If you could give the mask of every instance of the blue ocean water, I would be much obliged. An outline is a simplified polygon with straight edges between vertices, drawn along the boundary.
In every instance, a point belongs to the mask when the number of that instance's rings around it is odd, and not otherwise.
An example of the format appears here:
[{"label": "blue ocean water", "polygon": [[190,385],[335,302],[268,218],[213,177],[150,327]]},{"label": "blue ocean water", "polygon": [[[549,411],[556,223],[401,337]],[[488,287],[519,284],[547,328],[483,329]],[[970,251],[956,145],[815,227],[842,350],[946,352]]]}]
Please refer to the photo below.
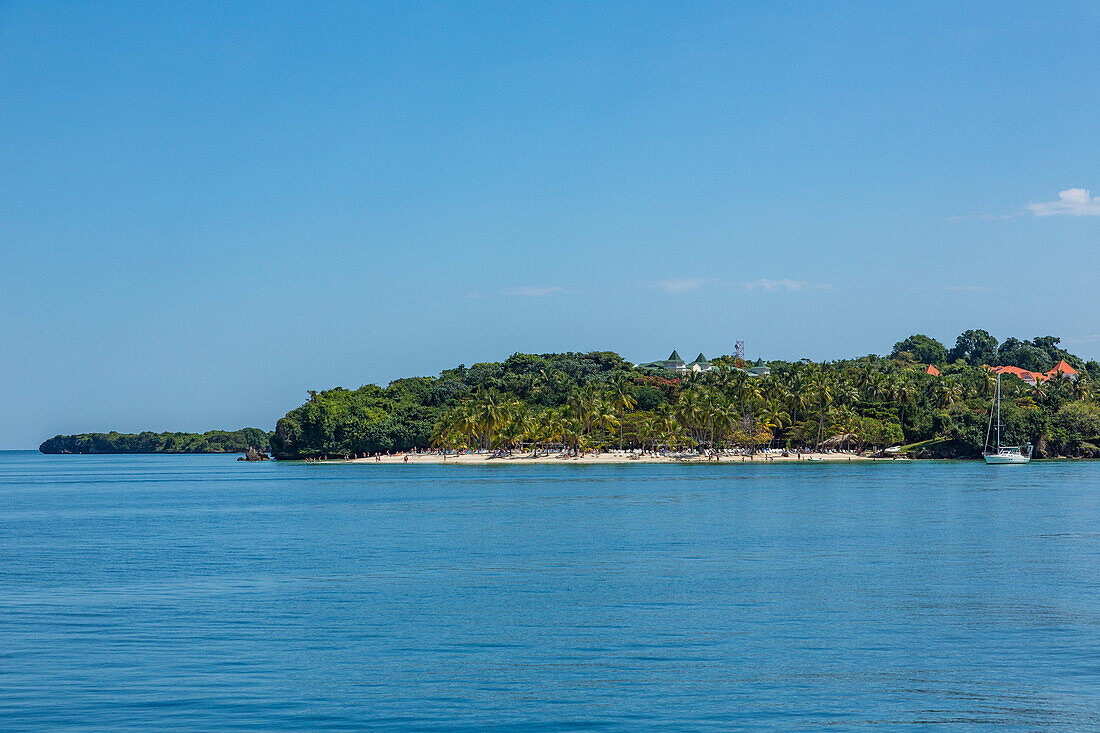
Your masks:
[{"label": "blue ocean water", "polygon": [[934,728],[962,730],[1100,730],[1100,463],[1049,463],[992,468],[976,463],[882,463],[873,465],[523,466],[504,467],[242,464],[230,456],[55,456],[0,452],[0,727],[4,730],[840,730]]}]

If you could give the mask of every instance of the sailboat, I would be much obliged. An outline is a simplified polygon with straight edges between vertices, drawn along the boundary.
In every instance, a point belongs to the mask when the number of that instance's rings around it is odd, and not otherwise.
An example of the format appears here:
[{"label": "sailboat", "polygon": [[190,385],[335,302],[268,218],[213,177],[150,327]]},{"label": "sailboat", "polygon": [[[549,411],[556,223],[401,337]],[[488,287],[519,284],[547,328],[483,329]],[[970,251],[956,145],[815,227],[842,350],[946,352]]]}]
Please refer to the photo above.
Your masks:
[{"label": "sailboat", "polygon": [[[997,378],[995,403],[991,406],[990,418],[983,454],[986,464],[1027,464],[1031,458],[1032,446],[1029,442],[1026,446],[1026,452],[1021,450],[1020,446],[1001,446],[1001,434],[1002,430],[1000,406],[1001,400],[1001,376],[998,372]],[[994,412],[996,419],[995,427],[996,433],[995,447],[988,451],[990,435],[994,426]]]}]

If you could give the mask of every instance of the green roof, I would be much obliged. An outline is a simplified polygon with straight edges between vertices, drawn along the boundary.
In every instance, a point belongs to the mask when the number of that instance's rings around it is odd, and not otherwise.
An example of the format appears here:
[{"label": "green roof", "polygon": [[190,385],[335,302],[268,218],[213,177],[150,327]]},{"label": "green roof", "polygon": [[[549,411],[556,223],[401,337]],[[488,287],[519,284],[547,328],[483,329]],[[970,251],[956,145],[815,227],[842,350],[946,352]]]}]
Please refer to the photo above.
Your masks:
[{"label": "green roof", "polygon": [[683,361],[680,356],[675,349],[670,356],[666,361]]},{"label": "green roof", "polygon": [[700,352],[696,359],[693,363],[697,363],[702,364],[709,363],[708,361],[702,352]]},{"label": "green roof", "polygon": [[755,366],[757,367],[766,366],[766,365],[762,358],[758,358],[754,365]]}]

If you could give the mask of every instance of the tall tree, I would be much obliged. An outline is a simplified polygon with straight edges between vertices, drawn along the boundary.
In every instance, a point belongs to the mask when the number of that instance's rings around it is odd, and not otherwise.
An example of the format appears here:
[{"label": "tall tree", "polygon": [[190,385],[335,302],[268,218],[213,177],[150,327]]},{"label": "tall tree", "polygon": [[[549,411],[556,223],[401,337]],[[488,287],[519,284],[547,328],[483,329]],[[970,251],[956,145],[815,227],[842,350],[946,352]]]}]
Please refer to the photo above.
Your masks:
[{"label": "tall tree", "polygon": [[892,355],[895,358],[904,353],[911,354],[918,362],[930,364],[941,364],[947,361],[947,350],[938,340],[923,334],[914,334],[903,341],[895,343]]}]

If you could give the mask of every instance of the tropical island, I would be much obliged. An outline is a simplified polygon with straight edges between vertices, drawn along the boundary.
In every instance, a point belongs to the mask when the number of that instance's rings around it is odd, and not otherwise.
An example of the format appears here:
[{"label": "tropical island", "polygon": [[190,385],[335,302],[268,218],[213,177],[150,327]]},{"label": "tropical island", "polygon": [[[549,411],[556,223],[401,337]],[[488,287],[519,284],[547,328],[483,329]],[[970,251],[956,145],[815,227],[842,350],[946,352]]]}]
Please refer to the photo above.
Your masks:
[{"label": "tropical island", "polygon": [[1100,380],[1100,362],[1086,361],[1062,348],[1058,337],[998,340],[983,330],[967,330],[949,347],[921,333],[896,343],[891,353],[828,362],[747,360],[737,353],[708,359],[701,353],[689,363],[674,350],[667,359],[632,364],[614,352],[515,354],[504,361],[461,365],[435,376],[397,379],[389,384],[311,391],[306,402],[279,419],[272,434],[257,428],[203,433],[97,433],[50,438],[39,447],[45,453],[243,453],[250,447],[281,460],[351,459],[385,461],[396,454],[472,455],[533,459],[548,455],[616,458],[607,452],[632,451],[633,457],[656,461],[673,454],[754,455],[763,450],[796,452],[844,450],[848,456],[888,455],[913,458],[978,458],[985,442],[991,401],[999,377],[1002,382],[1002,421],[1006,437],[1035,445],[1035,458],[1100,458],[1100,402],[1093,386]]},{"label": "tropical island", "polygon": [[42,453],[49,454],[192,453],[246,453],[250,447],[265,453],[269,451],[271,433],[257,428],[245,428],[233,431],[212,430],[204,433],[152,432],[129,434],[114,432],[55,436],[42,443],[39,448]]},{"label": "tropical island", "polygon": [[308,400],[278,421],[270,446],[276,459],[359,458],[420,451],[465,452],[587,454],[632,449],[637,453],[729,451],[754,452],[768,447],[788,450],[841,448],[869,454],[893,447],[892,455],[919,458],[978,458],[985,440],[991,401],[999,374],[1002,380],[1004,434],[1035,445],[1035,458],[1100,457],[1100,409],[1093,387],[1100,378],[1100,363],[1084,360],[1062,348],[1057,337],[999,341],[984,330],[967,330],[951,348],[921,333],[898,342],[888,356],[873,355],[825,363],[748,360],[732,355],[686,362],[675,350],[667,359],[635,364],[612,352],[516,354],[503,361],[458,366],[435,377],[400,378],[384,388],[376,385],[309,392]]}]

